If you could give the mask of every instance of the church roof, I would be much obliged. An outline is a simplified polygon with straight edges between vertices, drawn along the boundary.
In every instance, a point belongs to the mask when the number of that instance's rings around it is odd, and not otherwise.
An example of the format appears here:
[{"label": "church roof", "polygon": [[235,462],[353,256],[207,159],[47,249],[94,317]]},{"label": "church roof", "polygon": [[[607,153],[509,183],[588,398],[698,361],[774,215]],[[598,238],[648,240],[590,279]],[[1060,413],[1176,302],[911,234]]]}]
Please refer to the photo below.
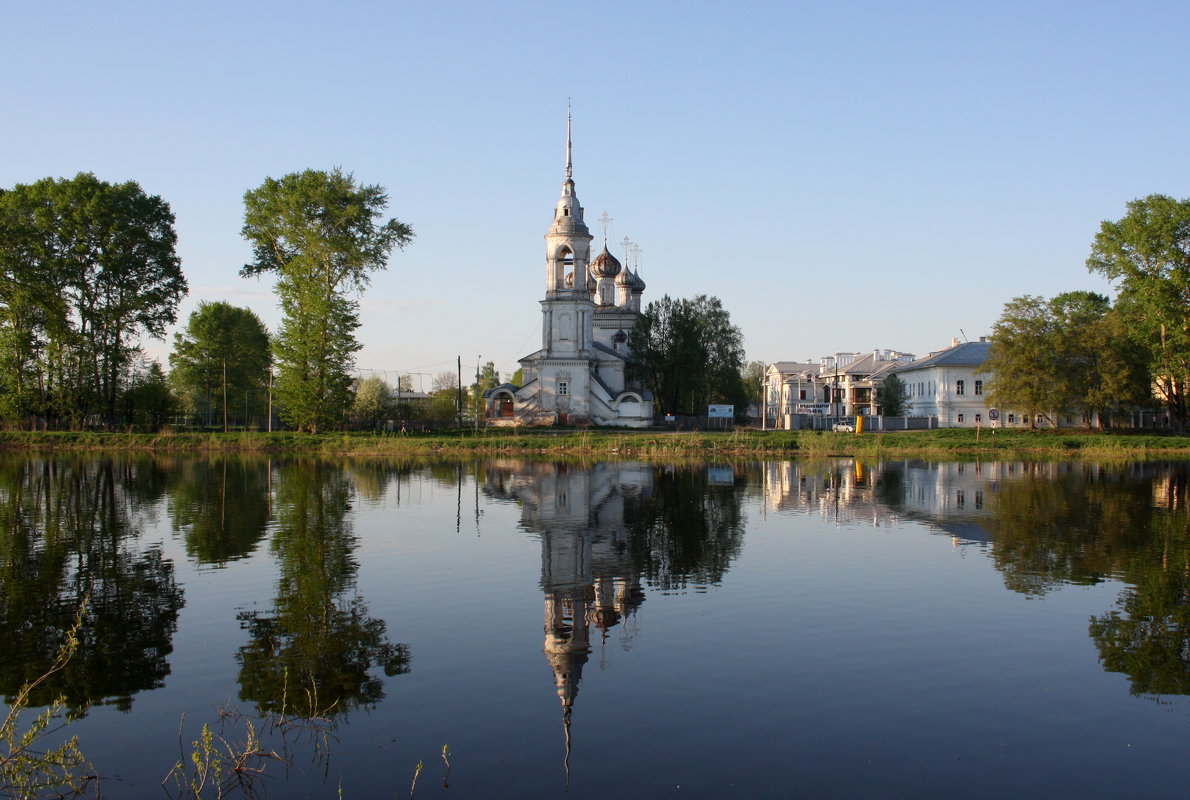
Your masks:
[{"label": "church roof", "polygon": [[609,251],[605,243],[602,251],[592,260],[590,267],[592,274],[597,278],[613,278],[620,274],[622,269],[621,263]]}]

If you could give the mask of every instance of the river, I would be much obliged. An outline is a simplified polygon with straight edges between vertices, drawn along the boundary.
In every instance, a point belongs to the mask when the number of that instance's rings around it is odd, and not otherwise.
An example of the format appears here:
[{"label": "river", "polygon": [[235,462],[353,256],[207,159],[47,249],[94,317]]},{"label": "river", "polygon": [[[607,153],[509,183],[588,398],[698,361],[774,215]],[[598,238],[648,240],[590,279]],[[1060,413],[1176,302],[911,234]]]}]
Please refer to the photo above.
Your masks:
[{"label": "river", "polygon": [[215,747],[243,751],[250,724],[277,758],[248,759],[238,776],[222,764],[227,790],[283,797],[627,798],[1171,796],[1190,786],[1190,529],[1190,465],[822,460],[673,466],[631,462],[557,463],[508,460],[420,465],[367,460],[5,455],[0,459],[0,688],[6,698],[47,669],[85,598],[79,644],[67,666],[36,688],[35,705],[63,695],[79,745],[101,776],[104,797],[185,797],[204,723]]}]

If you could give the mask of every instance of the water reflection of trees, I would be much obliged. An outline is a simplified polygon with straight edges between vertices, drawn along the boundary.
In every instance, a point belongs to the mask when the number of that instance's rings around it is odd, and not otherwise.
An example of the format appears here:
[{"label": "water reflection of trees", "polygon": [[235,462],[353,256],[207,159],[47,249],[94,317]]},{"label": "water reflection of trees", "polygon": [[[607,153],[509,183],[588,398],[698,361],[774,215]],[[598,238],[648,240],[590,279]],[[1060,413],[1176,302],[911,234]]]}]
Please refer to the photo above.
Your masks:
[{"label": "water reflection of trees", "polygon": [[1190,470],[1184,463],[1168,467],[1153,479],[1147,518],[1139,529],[1145,540],[1119,560],[1124,579],[1130,585],[1120,593],[1115,609],[1091,619],[1089,632],[1099,650],[1105,670],[1128,674],[1132,693],[1190,694],[1190,532]]},{"label": "water reflection of trees", "polygon": [[681,588],[689,584],[718,584],[742,547],[744,528],[741,505],[747,487],[743,475],[736,476],[728,469],[732,479],[712,484],[707,468],[661,468],[654,471],[650,494],[633,497],[624,506],[624,523],[630,535],[629,544],[633,560],[647,582],[664,590]]},{"label": "water reflection of trees", "polygon": [[[1190,694],[1190,465],[1144,463],[1107,466],[1088,463],[968,462],[935,463],[895,460],[862,470],[812,468],[791,463],[765,465],[766,499],[774,508],[824,512],[824,496],[833,502],[832,514],[850,519],[870,513],[878,525],[882,518],[916,519],[965,541],[990,541],[989,555],[1010,590],[1038,597],[1064,584],[1090,585],[1114,578],[1125,583],[1114,609],[1090,619],[1089,631],[1106,670],[1128,674],[1133,693]],[[874,491],[866,493],[860,475],[874,478]]]},{"label": "water reflection of trees", "polygon": [[1149,540],[1154,511],[1151,480],[1128,469],[1120,470],[1081,464],[1026,464],[1017,479],[1000,484],[994,513],[984,523],[996,542],[992,555],[1009,588],[1035,596],[1063,583],[1090,585],[1122,573],[1129,560],[1142,551]]},{"label": "water reflection of trees", "polygon": [[280,574],[273,609],[266,613],[242,612],[239,617],[251,640],[237,651],[241,699],[254,702],[261,711],[275,712],[295,703],[316,705],[320,712],[338,713],[362,704],[373,704],[384,697],[382,681],[371,675],[376,666],[389,676],[409,671],[408,646],[387,641],[385,621],[369,617],[366,602],[355,593],[358,564],[354,555],[358,543],[348,517],[353,488],[342,468],[322,462],[288,463],[277,474],[276,525],[271,547],[279,562]]},{"label": "water reflection of trees", "polygon": [[135,692],[160,686],[169,672],[168,660],[183,594],[175,579],[173,566],[157,547],[137,547],[142,527],[152,517],[166,487],[166,473],[150,460],[4,458],[0,460],[0,641],[5,642],[5,657],[0,663],[0,691],[10,698],[23,683],[45,672],[53,660],[84,597],[88,599],[76,650],[68,665],[38,686],[30,702],[44,705],[61,694],[76,714],[93,704],[110,703],[122,709],[130,708]]},{"label": "water reflection of trees", "polygon": [[174,531],[181,532],[188,555],[200,563],[220,566],[251,554],[266,535],[271,514],[270,464],[267,460],[225,457],[214,459],[183,459],[172,464],[173,480],[169,501],[169,511]]}]

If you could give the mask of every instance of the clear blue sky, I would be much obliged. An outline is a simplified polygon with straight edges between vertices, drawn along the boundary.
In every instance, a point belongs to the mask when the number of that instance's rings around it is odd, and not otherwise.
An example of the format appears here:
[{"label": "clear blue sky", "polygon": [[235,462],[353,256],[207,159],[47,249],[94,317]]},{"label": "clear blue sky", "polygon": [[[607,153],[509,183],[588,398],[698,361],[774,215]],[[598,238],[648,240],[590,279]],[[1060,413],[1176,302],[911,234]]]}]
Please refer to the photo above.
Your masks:
[{"label": "clear blue sky", "polygon": [[[561,185],[567,97],[574,98],[575,180],[590,226],[605,209],[613,218],[612,238],[639,242],[646,300],[703,293],[719,296],[743,332],[749,358],[770,361],[886,347],[924,354],[962,335],[985,335],[1010,297],[1108,287],[1083,266],[1100,221],[1121,217],[1127,200],[1153,193],[1190,196],[1190,89],[1186,64],[1190,2],[899,2],[836,3],[467,2],[8,3],[0,14],[0,46],[5,55],[0,187],[89,170],[109,181],[134,179],[172,204],[191,293],[179,312],[183,322],[200,298],[251,306],[274,329],[279,317],[269,284],[237,277],[251,251],[240,237],[243,193],[271,175],[338,166],[389,190],[391,214],[414,226],[417,241],[394,257],[363,296],[358,367],[387,375],[451,370],[459,354],[468,373],[479,356],[508,372],[539,345],[545,233]],[[164,357],[168,344],[149,341],[148,350]]]}]

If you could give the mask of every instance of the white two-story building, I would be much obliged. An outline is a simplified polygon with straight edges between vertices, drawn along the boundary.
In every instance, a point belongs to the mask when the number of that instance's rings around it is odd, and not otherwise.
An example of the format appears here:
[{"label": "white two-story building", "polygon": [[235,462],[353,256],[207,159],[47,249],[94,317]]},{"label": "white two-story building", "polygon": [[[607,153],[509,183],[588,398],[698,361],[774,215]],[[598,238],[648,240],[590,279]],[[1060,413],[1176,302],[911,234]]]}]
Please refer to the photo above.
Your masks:
[{"label": "white two-story building", "polygon": [[[905,384],[908,391],[908,416],[937,417],[937,427],[974,427],[989,424],[987,397],[985,391],[991,375],[983,370],[991,345],[984,336],[978,342],[960,342],[953,338],[951,346],[920,360],[898,366],[893,371]],[[1002,423],[1017,423],[1015,412],[1011,421],[1006,418],[1001,419]]]}]

